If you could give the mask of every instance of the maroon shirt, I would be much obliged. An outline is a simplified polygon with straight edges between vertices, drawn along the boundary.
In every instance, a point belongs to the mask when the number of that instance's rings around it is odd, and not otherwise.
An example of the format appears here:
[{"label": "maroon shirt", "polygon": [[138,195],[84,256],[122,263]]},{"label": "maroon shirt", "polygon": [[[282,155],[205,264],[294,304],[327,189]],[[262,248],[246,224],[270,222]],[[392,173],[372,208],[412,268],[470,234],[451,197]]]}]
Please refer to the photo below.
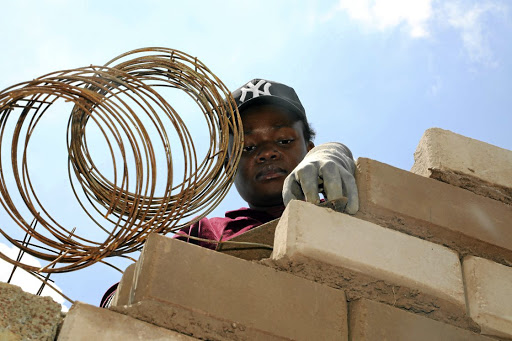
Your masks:
[{"label": "maroon shirt", "polygon": [[225,217],[204,218],[189,227],[184,228],[177,232],[173,238],[175,238],[204,247],[212,249],[216,249],[218,244],[195,240],[186,236],[188,236],[217,241],[226,241],[242,234],[253,228],[275,219],[281,216],[284,210],[284,206],[277,206],[265,211],[256,210],[244,207],[237,210],[225,212]]}]

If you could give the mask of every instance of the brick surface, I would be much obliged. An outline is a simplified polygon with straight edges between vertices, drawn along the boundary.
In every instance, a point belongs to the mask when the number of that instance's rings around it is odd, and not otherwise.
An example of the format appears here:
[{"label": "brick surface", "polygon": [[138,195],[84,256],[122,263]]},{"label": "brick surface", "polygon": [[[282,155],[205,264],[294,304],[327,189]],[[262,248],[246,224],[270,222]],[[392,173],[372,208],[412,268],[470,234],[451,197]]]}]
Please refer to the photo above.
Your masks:
[{"label": "brick surface", "polygon": [[484,259],[472,256],[468,256],[463,261],[463,270],[469,311],[469,315],[480,325],[483,334],[490,335],[512,339],[512,268]]},{"label": "brick surface", "polygon": [[436,318],[454,321],[465,327],[469,325],[465,317],[465,303],[460,262],[457,254],[448,248],[413,237],[351,216],[315,206],[301,201],[292,201],[287,207],[276,230],[272,260],[278,267],[316,281],[344,289],[349,298],[368,297],[427,313]]},{"label": "brick surface", "polygon": [[20,287],[0,282],[0,340],[54,340],[57,330],[58,325],[61,320],[61,305],[55,302],[49,297],[42,297],[24,292]]},{"label": "brick surface", "polygon": [[349,320],[350,340],[359,341],[380,341],[385,340],[404,341],[408,340],[423,341],[492,341],[493,339],[447,324],[440,322],[406,311],[381,303],[365,299],[360,299],[349,304]]},{"label": "brick surface", "polygon": [[[220,244],[217,251],[228,254],[232,256],[248,260],[259,260],[270,257],[274,241],[274,236],[276,227],[280,219],[276,219],[272,221],[257,227],[245,233],[230,240],[231,243]],[[339,212],[344,212],[348,199],[344,197],[342,198],[322,203],[317,206],[330,208]],[[236,244],[239,242],[243,242],[240,244]]]},{"label": "brick surface", "polygon": [[272,340],[285,339],[308,340],[314,339],[325,340],[347,340],[346,301],[344,292],[254,263],[159,235],[151,235],[147,240],[136,267],[130,306],[112,307],[117,311],[122,312],[146,321],[204,339],[259,339]]},{"label": "brick surface", "polygon": [[111,305],[119,305],[117,306],[129,304],[132,285],[133,283],[134,274],[136,263],[130,265],[126,268],[118,285],[118,287],[114,297],[113,297]]},{"label": "brick surface", "polygon": [[454,133],[450,131],[432,127],[425,132],[414,154],[415,162],[412,168],[411,172],[446,182],[456,186],[464,188],[481,195],[487,196],[506,203],[512,203],[512,151]]},{"label": "brick surface", "polygon": [[370,159],[358,158],[356,177],[359,191],[360,210],[355,216],[360,218],[441,244],[448,246],[463,255],[471,254],[491,259],[504,264],[512,264],[512,207],[508,205],[435,180],[423,177]]},{"label": "brick surface", "polygon": [[279,219],[274,220],[269,222],[248,231],[228,241],[228,243],[220,244],[217,251],[239,258],[247,260],[258,260],[270,257],[271,256],[275,230]]},{"label": "brick surface", "polygon": [[88,341],[92,340],[97,341],[119,341],[142,340],[167,340],[180,341],[197,340],[195,338],[156,326],[109,310],[92,306],[81,302],[77,302],[72,306],[65,319],[58,337],[57,341]]}]

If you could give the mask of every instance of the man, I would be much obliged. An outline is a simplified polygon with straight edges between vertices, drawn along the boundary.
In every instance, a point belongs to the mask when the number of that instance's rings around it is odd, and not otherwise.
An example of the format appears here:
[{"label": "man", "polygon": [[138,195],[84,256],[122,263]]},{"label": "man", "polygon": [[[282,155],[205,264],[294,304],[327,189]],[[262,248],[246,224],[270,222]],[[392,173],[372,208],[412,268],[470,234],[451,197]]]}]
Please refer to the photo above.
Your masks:
[{"label": "man", "polygon": [[[305,111],[298,97],[292,88],[280,83],[261,79],[254,79],[232,93],[241,116],[244,133],[244,147],[235,178],[235,185],[241,197],[247,202],[249,207],[226,212],[225,217],[211,218],[204,218],[191,226],[181,230],[173,237],[211,249],[216,249],[218,242],[228,240],[264,223],[280,217],[287,203],[294,199],[304,200],[314,203],[320,203],[320,192],[324,194],[326,200],[338,199],[344,196],[348,198],[346,213],[355,214],[358,209],[358,193],[354,177],[355,165],[350,149],[340,143],[328,143],[315,147],[313,141],[315,134],[308,122]],[[108,307],[117,287],[116,283],[103,296],[100,307]]]},{"label": "man", "polygon": [[320,192],[324,193],[326,200],[334,200],[344,196],[348,197],[347,213],[355,214],[358,209],[358,193],[354,177],[355,165],[350,150],[341,143],[328,143],[315,147],[313,141],[315,134],[308,123],[305,111],[294,89],[283,84],[262,79],[254,79],[232,93],[240,112],[244,134],[244,144],[243,151],[235,179],[235,185],[241,197],[247,202],[249,207],[227,212],[224,218],[204,218],[193,225],[178,232],[176,238],[205,247],[215,249],[218,243],[208,241],[225,241],[237,236],[255,227],[281,216],[286,204],[294,198],[314,203],[320,203]]}]

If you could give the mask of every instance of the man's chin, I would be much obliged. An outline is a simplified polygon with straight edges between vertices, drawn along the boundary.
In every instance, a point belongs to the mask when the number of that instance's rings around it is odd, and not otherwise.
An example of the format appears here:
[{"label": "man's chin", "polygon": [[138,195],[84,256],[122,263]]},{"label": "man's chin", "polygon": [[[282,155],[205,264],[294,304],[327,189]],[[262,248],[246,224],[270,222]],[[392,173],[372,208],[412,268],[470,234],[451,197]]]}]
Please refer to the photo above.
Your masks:
[{"label": "man's chin", "polygon": [[281,192],[280,191],[278,195],[268,196],[258,198],[258,200],[253,203],[252,202],[252,206],[264,208],[265,207],[269,207],[284,206]]}]

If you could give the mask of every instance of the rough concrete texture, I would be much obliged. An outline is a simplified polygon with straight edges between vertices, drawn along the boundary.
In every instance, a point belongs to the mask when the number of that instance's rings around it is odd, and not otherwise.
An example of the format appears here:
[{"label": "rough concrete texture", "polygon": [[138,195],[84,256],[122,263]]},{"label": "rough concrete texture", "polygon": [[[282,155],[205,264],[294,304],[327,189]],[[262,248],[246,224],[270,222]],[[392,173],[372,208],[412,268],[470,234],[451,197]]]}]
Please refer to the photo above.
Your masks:
[{"label": "rough concrete texture", "polygon": [[463,188],[472,192],[507,204],[512,206],[512,189],[507,187],[501,186],[487,182],[478,178],[473,177],[469,175],[460,173],[456,171],[442,170],[431,168],[429,177],[436,180],[440,181],[459,187]]},{"label": "rough concrete texture", "polygon": [[52,300],[50,297],[42,297],[24,292],[20,287],[0,282],[0,340],[54,340],[57,330],[59,324],[62,319],[61,314],[61,305]]},{"label": "rough concrete texture", "polygon": [[[220,318],[206,314],[201,311],[196,311],[177,305],[165,304],[153,299],[149,299],[127,306],[115,306],[110,308],[110,310],[133,317],[139,320],[145,321],[151,324],[174,330],[178,330],[185,334],[194,336],[200,339],[207,340],[266,340],[271,341],[290,340],[290,339],[277,336],[261,330],[255,329],[243,323],[220,319]],[[346,340],[346,338],[338,338],[341,340]]]},{"label": "rough concrete texture", "polygon": [[444,299],[462,307],[465,303],[461,269],[458,255],[448,248],[413,237],[348,215],[317,207],[309,203],[297,200],[289,203],[277,228],[272,259],[277,260],[284,258],[292,259],[296,255],[356,271],[384,280],[401,284]]},{"label": "rough concrete texture", "polygon": [[512,339],[512,268],[485,259],[469,256],[463,260],[463,272],[465,281],[466,293],[468,304],[469,314],[480,326],[483,334]]},{"label": "rough concrete texture", "polygon": [[92,340],[97,341],[119,341],[142,340],[170,340],[179,341],[198,340],[192,337],[131,318],[131,317],[101,308],[96,307],[80,302],[76,302],[69,311],[65,319],[58,337],[57,341],[88,341]]},{"label": "rough concrete texture", "polygon": [[426,178],[367,158],[359,158],[357,164],[356,179],[359,191],[360,210],[355,216],[366,220],[447,246],[463,256],[470,254],[488,258],[503,264],[512,264],[512,210],[511,206],[432,179]]},{"label": "rough concrete texture", "polygon": [[272,260],[263,263],[346,291],[349,300],[361,297],[368,297],[422,313],[441,320],[448,320],[461,326],[475,328],[465,316],[465,301],[460,262],[457,254],[448,248],[432,243],[337,212],[300,201],[291,201],[283,214],[276,230]]},{"label": "rough concrete texture", "polygon": [[[228,254],[235,257],[250,260],[259,260],[269,258],[272,252],[275,230],[280,219],[276,219],[272,221],[257,227],[245,233],[230,240],[231,243],[219,244],[217,251]],[[348,199],[346,198],[340,198],[340,199],[324,202],[318,205],[318,206],[332,209],[339,212],[344,212]]]},{"label": "rough concrete texture", "polygon": [[454,133],[450,131],[436,128],[426,130],[414,154],[415,162],[410,172],[439,180],[506,203],[512,204],[512,151]]},{"label": "rough concrete texture", "polygon": [[217,251],[239,258],[247,260],[258,260],[270,257],[272,250],[275,229],[279,220],[279,218],[271,221],[246,232],[228,241],[227,243],[219,244]]},{"label": "rough concrete texture", "polygon": [[129,303],[135,268],[136,264],[135,263],[130,265],[126,268],[118,285],[118,287],[114,297],[113,297],[111,305],[125,305]]},{"label": "rough concrete texture", "polygon": [[240,340],[259,339],[272,340],[285,339],[308,340],[314,339],[325,340],[329,339],[346,340],[347,336],[346,307],[346,299],[343,291],[334,289],[254,263],[155,234],[148,238],[136,267],[131,298],[131,306],[119,306],[111,308],[143,320],[199,338]]},{"label": "rough concrete texture", "polygon": [[443,323],[387,305],[366,299],[361,299],[349,303],[349,339],[355,341],[378,341],[385,340],[404,341],[408,340],[423,341],[492,341],[494,339]]}]

